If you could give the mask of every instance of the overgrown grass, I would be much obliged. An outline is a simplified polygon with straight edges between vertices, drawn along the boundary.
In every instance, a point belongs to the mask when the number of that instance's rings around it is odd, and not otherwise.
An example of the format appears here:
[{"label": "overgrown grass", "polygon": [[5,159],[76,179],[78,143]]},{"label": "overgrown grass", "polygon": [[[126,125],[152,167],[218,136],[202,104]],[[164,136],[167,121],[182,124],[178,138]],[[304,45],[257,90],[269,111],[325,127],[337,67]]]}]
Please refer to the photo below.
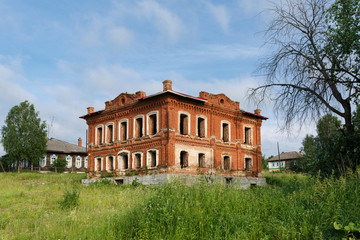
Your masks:
[{"label": "overgrown grass", "polygon": [[[270,186],[245,190],[213,184],[198,183],[190,187],[177,182],[155,187],[118,186],[101,184],[84,187],[79,184],[84,175],[76,174],[37,174],[31,173],[17,174],[1,173],[0,178],[0,239],[7,239],[337,239],[348,236],[347,232],[335,230],[333,226],[334,221],[345,226],[351,222],[360,225],[360,172],[340,179],[329,178],[323,180],[302,175],[279,173],[265,175]],[[79,195],[77,206],[71,209],[62,208],[58,201],[63,200],[66,192],[73,193],[69,190],[74,188]]]}]

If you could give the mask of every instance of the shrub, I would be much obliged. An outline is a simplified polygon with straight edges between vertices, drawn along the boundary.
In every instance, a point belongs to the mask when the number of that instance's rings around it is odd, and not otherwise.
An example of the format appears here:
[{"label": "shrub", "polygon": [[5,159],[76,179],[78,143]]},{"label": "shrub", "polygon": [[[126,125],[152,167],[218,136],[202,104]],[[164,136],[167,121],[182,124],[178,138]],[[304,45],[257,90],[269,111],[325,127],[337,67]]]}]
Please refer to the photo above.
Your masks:
[{"label": "shrub", "polygon": [[55,159],[51,165],[51,167],[55,168],[55,172],[58,172],[59,169],[59,172],[63,172],[64,171],[64,167],[67,165],[67,161],[63,158],[57,158],[59,159]]},{"label": "shrub", "polygon": [[66,191],[63,196],[63,198],[59,203],[61,208],[64,209],[73,209],[78,206],[79,202],[79,198],[80,194],[81,193],[77,192],[75,189],[71,192],[67,190]]}]

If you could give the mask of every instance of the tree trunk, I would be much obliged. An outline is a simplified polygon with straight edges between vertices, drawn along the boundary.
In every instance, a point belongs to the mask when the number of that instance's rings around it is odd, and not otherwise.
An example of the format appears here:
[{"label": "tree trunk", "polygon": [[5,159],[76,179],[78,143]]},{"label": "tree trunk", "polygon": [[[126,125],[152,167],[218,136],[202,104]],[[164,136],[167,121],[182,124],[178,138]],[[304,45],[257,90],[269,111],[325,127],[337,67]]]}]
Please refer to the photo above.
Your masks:
[{"label": "tree trunk", "polygon": [[31,171],[33,171],[33,163],[31,163]]},{"label": "tree trunk", "polygon": [[3,166],[1,159],[0,160],[0,164],[3,171],[4,172],[6,172]]}]

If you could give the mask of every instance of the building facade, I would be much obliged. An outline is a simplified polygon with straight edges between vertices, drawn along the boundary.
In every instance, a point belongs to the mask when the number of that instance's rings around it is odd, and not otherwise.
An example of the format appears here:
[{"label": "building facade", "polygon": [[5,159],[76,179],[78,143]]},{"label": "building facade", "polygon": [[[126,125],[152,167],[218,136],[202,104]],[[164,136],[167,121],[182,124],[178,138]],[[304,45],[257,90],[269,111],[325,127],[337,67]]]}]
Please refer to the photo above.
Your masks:
[{"label": "building facade", "polygon": [[163,83],[163,91],[148,96],[140,90],[134,94],[122,93],[113,100],[105,102],[105,110],[95,111],[93,107],[88,107],[87,114],[82,117],[88,125],[88,168],[90,175],[96,176],[103,171],[112,172],[119,176],[124,175],[128,172],[148,173],[197,174],[215,174],[227,176],[252,177],[261,177],[261,126],[266,117],[260,115],[259,108],[253,114],[239,109],[239,102],[233,101],[223,94],[212,94],[205,92],[200,92],[199,97],[195,97],[181,93],[172,90],[172,81],[166,79]]},{"label": "building facade", "polygon": [[277,155],[267,160],[268,168],[270,172],[275,171],[280,171],[281,168],[287,168],[291,166],[295,166],[299,164],[299,162],[303,156],[301,151],[299,152],[294,151],[292,152],[283,152],[279,155]]}]

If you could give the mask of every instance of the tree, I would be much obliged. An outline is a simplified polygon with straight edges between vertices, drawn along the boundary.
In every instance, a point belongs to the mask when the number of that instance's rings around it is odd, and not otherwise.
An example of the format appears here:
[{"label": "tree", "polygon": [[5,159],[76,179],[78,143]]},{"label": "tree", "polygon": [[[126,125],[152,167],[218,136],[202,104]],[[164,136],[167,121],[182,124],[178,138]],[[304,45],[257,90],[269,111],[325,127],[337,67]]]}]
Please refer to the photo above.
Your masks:
[{"label": "tree", "polygon": [[1,129],[1,142],[10,159],[17,162],[18,172],[22,169],[23,161],[26,160],[32,163],[37,163],[42,156],[46,153],[46,126],[45,122],[42,122],[35,110],[34,106],[27,101],[25,101],[11,108],[6,118],[5,124]]},{"label": "tree", "polygon": [[67,164],[67,161],[63,158],[57,158],[59,159],[55,159],[51,165],[51,167],[54,167],[55,169],[56,174],[58,171],[58,167],[62,172],[64,168]]},{"label": "tree", "polygon": [[307,120],[315,120],[326,113],[331,112],[344,120],[345,124],[345,135],[351,135],[355,132],[352,120],[352,106],[359,101],[360,87],[360,0],[336,0],[331,4],[326,0],[286,0],[277,2],[270,11],[274,17],[265,33],[267,43],[274,51],[263,61],[258,70],[266,76],[266,84],[250,90],[250,94],[256,101],[262,101],[270,96],[275,102],[275,110],[278,115],[283,113],[284,119],[284,128],[290,130],[293,123],[297,121],[301,125]]}]

